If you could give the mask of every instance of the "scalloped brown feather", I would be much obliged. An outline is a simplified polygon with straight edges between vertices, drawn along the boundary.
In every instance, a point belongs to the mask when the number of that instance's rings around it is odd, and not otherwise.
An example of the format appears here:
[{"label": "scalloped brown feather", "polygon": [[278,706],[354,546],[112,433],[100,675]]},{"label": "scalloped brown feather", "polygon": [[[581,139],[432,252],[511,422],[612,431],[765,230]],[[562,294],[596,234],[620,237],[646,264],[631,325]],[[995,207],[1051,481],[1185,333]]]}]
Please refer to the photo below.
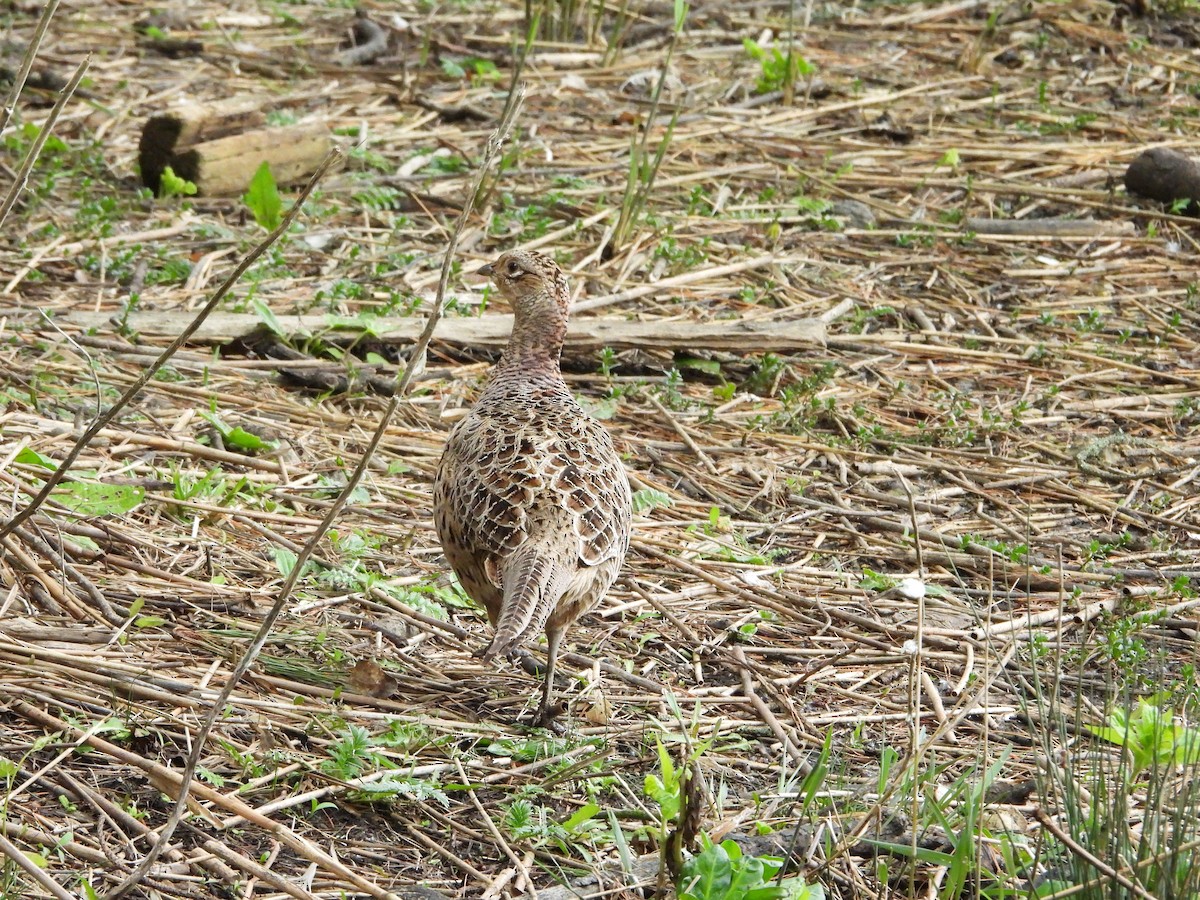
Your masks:
[{"label": "scalloped brown feather", "polygon": [[484,269],[514,308],[514,329],[508,345],[474,408],[451,432],[434,483],[434,519],[443,550],[466,592],[485,607],[496,633],[484,656],[507,655],[544,628],[549,640],[547,673],[539,719],[547,719],[558,642],[565,628],[599,602],[619,572],[628,549],[631,523],[631,497],[627,476],[606,430],[579,406],[562,379],[559,362],[571,299],[563,273],[549,257],[528,251],[512,251]]}]

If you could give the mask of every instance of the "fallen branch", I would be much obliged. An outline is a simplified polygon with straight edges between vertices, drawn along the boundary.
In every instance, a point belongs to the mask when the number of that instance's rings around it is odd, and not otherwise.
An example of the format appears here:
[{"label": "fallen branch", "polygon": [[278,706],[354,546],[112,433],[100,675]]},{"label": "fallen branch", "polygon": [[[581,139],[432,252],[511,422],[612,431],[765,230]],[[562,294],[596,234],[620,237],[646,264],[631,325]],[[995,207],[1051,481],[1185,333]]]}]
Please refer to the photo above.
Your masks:
[{"label": "fallen branch", "polygon": [[[674,320],[630,321],[624,318],[577,318],[570,321],[564,354],[594,352],[600,349],[721,350],[746,353],[785,352],[825,345],[827,330],[825,321],[815,318],[780,320],[720,320],[705,322]],[[414,318],[376,318],[359,329],[339,318],[335,323],[325,315],[280,316],[279,323],[295,335],[341,333],[350,341],[363,334],[369,323],[373,338],[385,344],[408,344],[417,340],[426,323]],[[512,329],[512,316],[505,314],[477,318],[440,319],[433,334],[433,340],[448,345],[502,349]],[[202,344],[224,344],[248,340],[265,327],[259,317],[250,314],[214,313],[189,335],[189,341]],[[189,315],[166,311],[132,313],[124,324],[144,338],[178,336]],[[111,314],[74,310],[53,319],[59,325],[94,333],[112,330]],[[20,317],[28,310],[0,309],[0,317]]]},{"label": "fallen branch", "polygon": [[965,220],[963,230],[981,235],[1017,236],[1030,238],[1041,237],[1059,238],[1068,237],[1106,237],[1119,236],[1132,237],[1137,235],[1136,225],[1128,221],[1109,221],[1086,219],[1047,218],[1035,219],[998,219],[970,217]]}]

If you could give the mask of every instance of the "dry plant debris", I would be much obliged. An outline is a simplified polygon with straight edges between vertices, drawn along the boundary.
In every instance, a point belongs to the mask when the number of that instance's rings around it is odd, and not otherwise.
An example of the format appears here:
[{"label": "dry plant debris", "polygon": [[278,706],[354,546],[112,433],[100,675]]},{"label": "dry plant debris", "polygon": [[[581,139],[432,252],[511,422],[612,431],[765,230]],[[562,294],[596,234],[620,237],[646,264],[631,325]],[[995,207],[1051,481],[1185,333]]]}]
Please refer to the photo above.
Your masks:
[{"label": "dry plant debris", "polygon": [[[553,885],[591,873],[596,894],[633,897],[635,876],[613,876],[612,828],[622,825],[633,853],[653,853],[643,778],[658,769],[656,737],[673,749],[703,743],[704,829],[718,836],[796,821],[796,786],[831,732],[835,785],[871,798],[884,748],[938,762],[941,780],[1004,758],[1003,778],[1024,783],[1037,766],[1039,717],[1023,705],[1038,646],[1056,645],[1070,664],[1062,703],[1095,711],[1112,683],[1195,692],[1200,465],[1200,289],[1194,221],[1120,191],[1121,173],[1148,147],[1194,148],[1200,76],[1195,25],[1108,3],[693,3],[666,78],[656,68],[672,38],[670,4],[632,1],[532,46],[523,69],[529,92],[514,142],[463,234],[445,323],[487,321],[495,304],[469,272],[504,248],[552,251],[580,289],[575,321],[641,329],[745,323],[770,332],[819,321],[816,339],[786,348],[639,341],[568,348],[569,383],[615,434],[641,502],[628,568],[604,607],[573,630],[565,659],[576,729],[566,739],[533,735],[509,723],[536,694],[536,675],[475,660],[487,624],[451,585],[430,524],[430,480],[448,428],[474,396],[498,339],[439,341],[379,454],[209,744],[189,818],[139,896],[559,896]],[[95,53],[81,93],[66,105],[0,238],[3,394],[0,470],[11,516],[89,422],[170,342],[169,329],[138,331],[139,315],[186,321],[262,234],[238,198],[150,198],[134,172],[140,124],[174,98],[203,103],[259,92],[281,97],[275,124],[322,122],[347,143],[349,164],[323,184],[299,226],[246,275],[221,312],[259,318],[258,335],[182,349],[131,409],[94,441],[45,509],[1,542],[0,746],[5,784],[0,851],[41,854],[40,867],[2,867],[4,895],[104,894],[151,846],[194,729],[370,435],[384,402],[369,393],[305,393],[279,381],[278,367],[390,380],[432,299],[445,241],[504,98],[525,15],[523,3],[371,3],[369,36],[344,4],[174,4],[148,24],[138,4],[64,0],[38,66],[66,73]],[[647,203],[624,245],[605,252],[629,175],[629,146],[661,82],[651,149],[675,122]],[[842,797],[827,822],[839,851],[818,874],[831,895],[880,896],[857,833],[862,814]],[[3,139],[10,179],[54,97],[27,90]],[[780,85],[745,46],[785,47],[790,13],[808,73]],[[17,60],[37,13],[20,1],[8,13]],[[1041,827],[1026,793],[1006,805],[1014,834]],[[382,339],[377,323],[407,316],[409,338]],[[346,54],[356,26],[372,54]],[[564,828],[590,802],[600,811]]]}]

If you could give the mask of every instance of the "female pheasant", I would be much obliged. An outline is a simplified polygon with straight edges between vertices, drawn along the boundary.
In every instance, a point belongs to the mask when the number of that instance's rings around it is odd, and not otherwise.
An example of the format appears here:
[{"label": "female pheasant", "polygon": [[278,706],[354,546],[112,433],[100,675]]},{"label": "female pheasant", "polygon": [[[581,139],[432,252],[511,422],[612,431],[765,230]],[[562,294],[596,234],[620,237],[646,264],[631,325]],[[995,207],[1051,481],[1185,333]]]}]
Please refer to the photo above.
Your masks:
[{"label": "female pheasant", "polygon": [[631,497],[628,479],[608,432],[581,408],[562,379],[560,356],[566,333],[570,298],[565,277],[554,261],[541,253],[510,251],[479,270],[513,306],[514,324],[510,340],[474,408],[452,429],[437,472],[434,487],[434,521],[445,554],[466,593],[485,607],[496,634],[482,656],[511,655],[523,642],[545,629],[548,658],[543,692],[535,723],[549,724],[556,659],[564,629],[599,602],[620,571],[630,543]]}]

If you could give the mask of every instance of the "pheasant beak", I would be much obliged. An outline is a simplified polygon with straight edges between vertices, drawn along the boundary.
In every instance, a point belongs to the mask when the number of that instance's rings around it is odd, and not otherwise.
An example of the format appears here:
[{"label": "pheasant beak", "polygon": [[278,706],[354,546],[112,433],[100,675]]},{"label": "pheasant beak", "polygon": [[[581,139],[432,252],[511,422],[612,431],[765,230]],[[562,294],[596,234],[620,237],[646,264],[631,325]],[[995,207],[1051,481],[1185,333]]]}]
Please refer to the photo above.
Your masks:
[{"label": "pheasant beak", "polygon": [[488,277],[492,276],[495,272],[494,263],[488,263],[477,270],[476,274]]}]

